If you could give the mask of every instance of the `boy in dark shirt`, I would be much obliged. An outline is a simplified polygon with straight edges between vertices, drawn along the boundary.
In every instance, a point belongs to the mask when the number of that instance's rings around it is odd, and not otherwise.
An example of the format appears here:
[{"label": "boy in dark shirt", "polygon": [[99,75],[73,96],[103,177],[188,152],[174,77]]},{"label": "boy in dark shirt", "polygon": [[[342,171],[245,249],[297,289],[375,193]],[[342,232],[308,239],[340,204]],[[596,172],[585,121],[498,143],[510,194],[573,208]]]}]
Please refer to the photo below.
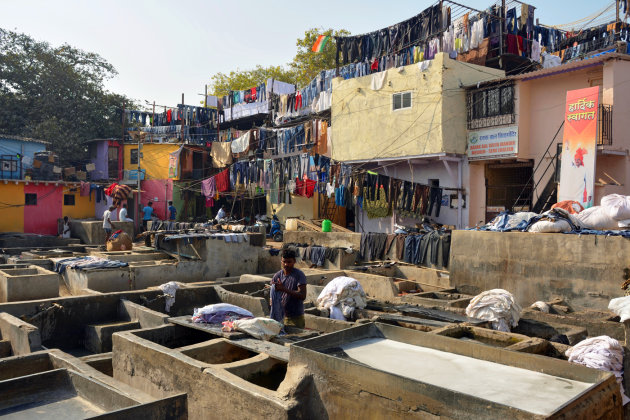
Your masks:
[{"label": "boy in dark shirt", "polygon": [[305,324],[303,302],[306,297],[306,277],[302,271],[294,267],[296,257],[294,252],[290,250],[283,250],[281,260],[282,269],[274,275],[271,283],[272,287],[271,292],[271,318],[286,325],[304,328]]}]

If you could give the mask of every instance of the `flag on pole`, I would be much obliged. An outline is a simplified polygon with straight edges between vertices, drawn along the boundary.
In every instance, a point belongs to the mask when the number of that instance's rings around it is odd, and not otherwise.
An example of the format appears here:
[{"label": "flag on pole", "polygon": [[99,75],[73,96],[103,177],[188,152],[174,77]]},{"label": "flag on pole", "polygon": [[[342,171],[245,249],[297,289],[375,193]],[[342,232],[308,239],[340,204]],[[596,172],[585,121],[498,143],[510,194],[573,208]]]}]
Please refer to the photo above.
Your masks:
[{"label": "flag on pole", "polygon": [[317,53],[322,51],[330,37],[330,36],[323,35],[319,35],[315,43],[313,44],[312,51]]}]

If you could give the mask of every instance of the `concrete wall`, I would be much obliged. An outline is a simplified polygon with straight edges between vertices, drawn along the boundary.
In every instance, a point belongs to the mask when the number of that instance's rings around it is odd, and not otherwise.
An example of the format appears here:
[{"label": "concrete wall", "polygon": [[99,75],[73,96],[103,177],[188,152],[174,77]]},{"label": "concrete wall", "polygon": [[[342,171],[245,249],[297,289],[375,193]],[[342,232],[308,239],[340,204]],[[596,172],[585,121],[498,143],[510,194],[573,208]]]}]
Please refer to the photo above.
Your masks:
[{"label": "concrete wall", "polygon": [[153,202],[154,213],[161,219],[164,220],[168,219],[168,201],[171,201],[173,196],[173,179],[163,178],[165,179],[152,179],[141,181],[142,195],[141,194],[142,206],[143,209],[147,204],[149,200]]},{"label": "concrete wall", "polygon": [[47,186],[43,184],[36,185],[30,182],[28,185],[24,185],[24,194],[30,193],[37,194],[37,205],[24,206],[24,232],[51,235],[58,235],[57,219],[62,218],[63,190],[63,186],[56,186],[52,183]]},{"label": "concrete wall", "polygon": [[95,213],[95,194],[92,194],[92,197],[88,196],[80,196],[79,186],[75,188],[64,189],[64,195],[70,195],[74,196],[75,205],[62,205],[62,212],[63,216],[67,216],[71,219],[84,219],[93,217]]},{"label": "concrete wall", "polygon": [[22,355],[32,353],[30,352],[41,350],[41,337],[38,328],[15,317],[7,313],[0,313],[0,332],[3,339],[8,339],[11,343],[11,347],[13,355]]},{"label": "concrete wall", "polygon": [[[287,375],[312,377],[312,386],[304,390],[312,393],[306,397],[306,411],[311,418],[381,418],[428,419],[441,418],[464,419],[473,418],[496,419],[519,419],[566,418],[580,419],[620,417],[623,410],[619,400],[618,385],[610,374],[552,358],[516,352],[399,327],[371,323],[293,344],[290,349],[290,362]],[[550,417],[529,412],[506,403],[498,403],[463,392],[431,385],[430,380],[426,382],[387,372],[388,359],[393,365],[399,362],[394,352],[372,367],[325,353],[327,349],[332,349],[362,338],[383,337],[396,341],[458,355],[528,370],[543,372],[556,377],[560,382],[564,378],[588,383],[593,385],[580,396],[567,401]]]},{"label": "concrete wall", "polygon": [[[253,373],[256,366],[275,363],[269,356],[260,354],[249,359],[218,365],[204,362],[188,356],[181,351],[158,344],[171,340],[175,334],[182,334],[184,327],[169,325],[157,329],[134,333],[126,332],[114,335],[113,359],[114,378],[158,398],[180,392],[186,392],[188,397],[188,414],[190,419],[217,418],[266,418],[281,419],[296,418],[296,401],[269,389],[254,385],[231,371],[249,370]],[[212,340],[212,335],[206,334],[206,342],[197,330],[196,345],[184,347],[191,350],[215,345],[220,340]]]},{"label": "concrete wall", "polygon": [[[146,170],[145,176],[145,180],[158,180],[169,179],[168,169],[170,153],[177,151],[181,146],[177,144],[159,144],[143,144],[142,149],[142,158],[139,158],[141,169]],[[131,150],[139,148],[137,144],[124,144],[124,170],[137,170],[138,164],[131,164]]]},{"label": "concrete wall", "polygon": [[628,265],[627,256],[630,252],[630,241],[621,237],[514,232],[458,231],[452,233],[450,265],[449,264],[451,285],[458,288],[462,286],[471,287],[470,294],[494,288],[501,288],[511,291],[521,305],[528,306],[538,300],[547,301],[560,296],[575,307],[606,309],[610,299],[624,295],[620,287],[624,281],[624,271]]},{"label": "concrete wall", "polygon": [[331,232],[296,231],[285,231],[283,242],[285,243],[295,243],[324,246],[329,247],[351,247],[356,250],[360,249],[361,233]]},{"label": "concrete wall", "polygon": [[[426,71],[422,72],[417,64],[386,70],[385,84],[382,89],[375,91],[370,88],[373,75],[346,80],[338,78],[333,80],[332,114],[334,121],[332,128],[332,148],[331,157],[336,160],[372,159],[376,157],[398,157],[433,154],[442,152],[466,153],[466,119],[462,117],[465,104],[463,91],[459,91],[461,85],[503,76],[503,71],[458,62],[450,59],[444,54],[437,54]],[[393,93],[412,91],[412,108],[392,111]]]},{"label": "concrete wall", "polygon": [[23,206],[25,202],[24,191],[24,183],[10,183],[0,183],[0,201],[7,204],[0,209],[0,232],[24,232],[24,208]]},{"label": "concrete wall", "polygon": [[266,200],[267,216],[272,218],[273,210],[276,210],[276,214],[280,220],[280,222],[286,226],[286,219],[290,217],[300,217],[306,220],[316,219],[319,217],[318,210],[318,194],[316,194],[310,198],[303,197],[295,195],[291,196],[292,204],[272,204],[270,198],[269,194],[266,194]]},{"label": "concrete wall", "polygon": [[26,268],[4,269],[0,270],[0,302],[31,300],[55,297],[59,295],[59,274],[37,266],[32,265]]},{"label": "concrete wall", "polygon": [[[79,238],[82,243],[91,245],[96,244],[104,244],[106,239],[105,232],[102,226],[104,222],[95,220],[73,220],[71,223],[71,236],[74,238]],[[133,239],[135,238],[133,222],[124,222],[112,221],[113,232],[121,229]]]}]

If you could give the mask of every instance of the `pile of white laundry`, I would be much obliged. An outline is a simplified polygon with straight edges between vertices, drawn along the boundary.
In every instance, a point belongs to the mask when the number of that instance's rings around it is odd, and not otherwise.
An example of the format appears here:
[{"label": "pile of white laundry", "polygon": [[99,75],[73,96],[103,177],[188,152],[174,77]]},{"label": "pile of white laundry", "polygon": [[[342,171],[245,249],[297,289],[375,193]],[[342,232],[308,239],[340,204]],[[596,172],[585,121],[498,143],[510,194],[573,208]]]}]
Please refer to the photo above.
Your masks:
[{"label": "pile of white laundry", "polygon": [[348,277],[341,276],[334,279],[326,285],[320,294],[317,300],[318,308],[322,309],[326,309],[330,311],[330,318],[334,319],[345,320],[350,317],[356,308],[365,308],[367,304],[365,292],[359,282],[355,279]]},{"label": "pile of white laundry", "polygon": [[494,289],[485,291],[473,298],[466,309],[466,313],[469,317],[491,321],[493,329],[510,333],[511,327],[517,327],[522,308],[516,303],[512,294],[506,290],[500,289]]},{"label": "pile of white laundry", "polygon": [[601,370],[612,372],[616,377],[620,387],[623,405],[627,404],[630,400],[625,394],[623,384],[623,358],[624,350],[620,343],[616,340],[607,336],[596,337],[585,339],[566,351],[565,355],[567,356],[569,362],[574,363]]}]

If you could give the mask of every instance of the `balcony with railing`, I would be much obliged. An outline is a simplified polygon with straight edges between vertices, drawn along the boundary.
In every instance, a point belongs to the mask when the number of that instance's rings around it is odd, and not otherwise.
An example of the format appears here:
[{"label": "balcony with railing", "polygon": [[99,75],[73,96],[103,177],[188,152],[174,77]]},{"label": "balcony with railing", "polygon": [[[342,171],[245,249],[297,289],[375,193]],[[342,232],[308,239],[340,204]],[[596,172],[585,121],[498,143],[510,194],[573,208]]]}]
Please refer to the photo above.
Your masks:
[{"label": "balcony with railing", "polygon": [[514,90],[514,86],[511,84],[507,85],[491,86],[467,92],[467,128],[470,130],[475,130],[516,123]]}]

